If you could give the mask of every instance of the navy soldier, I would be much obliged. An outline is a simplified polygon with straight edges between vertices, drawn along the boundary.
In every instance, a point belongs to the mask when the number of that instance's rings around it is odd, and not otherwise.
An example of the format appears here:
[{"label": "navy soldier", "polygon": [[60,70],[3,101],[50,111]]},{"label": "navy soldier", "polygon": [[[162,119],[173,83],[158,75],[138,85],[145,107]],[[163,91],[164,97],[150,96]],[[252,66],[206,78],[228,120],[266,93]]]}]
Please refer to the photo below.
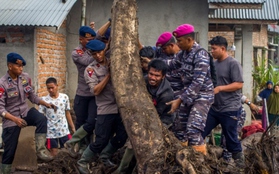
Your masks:
[{"label": "navy soldier", "polygon": [[182,51],[178,55],[178,60],[182,63],[181,68],[181,74],[184,87],[181,95],[178,95],[178,98],[168,103],[172,105],[170,113],[173,113],[181,104],[183,101],[184,107],[188,112],[187,126],[185,134],[185,138],[188,138],[188,144],[198,151],[206,155],[206,145],[203,138],[201,134],[204,130],[208,112],[210,107],[213,102],[214,98],[214,89],[213,84],[211,79],[210,68],[210,58],[207,52],[204,50],[199,51],[199,53],[195,55],[196,51],[201,47],[195,41],[195,36],[194,27],[189,24],[184,24],[177,27],[177,28],[173,33],[177,40],[178,45]]},{"label": "navy soldier", "polygon": [[46,102],[42,100],[35,94],[34,90],[31,85],[31,79],[28,74],[23,72],[23,66],[27,65],[23,57],[16,53],[9,53],[7,56],[7,63],[8,69],[7,74],[0,78],[0,112],[3,122],[3,132],[2,137],[4,145],[4,152],[2,158],[2,166],[1,168],[2,174],[10,174],[12,164],[16,150],[19,136],[21,129],[27,126],[36,126],[35,135],[36,147],[37,155],[38,159],[45,161],[49,161],[53,159],[49,152],[45,146],[46,141],[47,123],[47,118],[37,110],[34,108],[29,109],[27,102],[27,98],[33,103],[39,105],[43,105],[48,108],[55,108],[55,106]]},{"label": "navy soldier", "polygon": [[90,51],[93,57],[96,61],[92,62],[86,69],[84,73],[86,83],[90,86],[90,91],[94,94],[96,98],[97,110],[97,119],[95,131],[96,137],[95,142],[90,144],[83,153],[80,160],[77,162],[80,173],[85,174],[89,173],[87,165],[88,165],[90,160],[95,157],[100,153],[100,158],[105,166],[115,166],[110,160],[110,158],[116,150],[122,147],[126,143],[127,136],[117,105],[112,84],[110,77],[109,64],[109,60],[105,56],[105,43],[98,40],[91,40],[86,46]]},{"label": "navy soldier", "polygon": [[76,91],[76,95],[74,101],[74,109],[76,116],[75,128],[78,130],[73,134],[72,138],[65,143],[65,147],[69,150],[69,152],[72,157],[78,156],[74,149],[74,145],[79,142],[85,137],[87,136],[87,144],[91,143],[89,139],[92,134],[95,127],[97,108],[94,95],[90,91],[89,87],[86,83],[84,77],[84,73],[85,69],[88,65],[94,61],[91,55],[86,49],[86,44],[91,40],[95,39],[96,34],[94,30],[88,26],[82,26],[79,30],[79,37],[80,45],[73,50],[72,54],[72,58],[77,67],[78,73],[78,86]]}]

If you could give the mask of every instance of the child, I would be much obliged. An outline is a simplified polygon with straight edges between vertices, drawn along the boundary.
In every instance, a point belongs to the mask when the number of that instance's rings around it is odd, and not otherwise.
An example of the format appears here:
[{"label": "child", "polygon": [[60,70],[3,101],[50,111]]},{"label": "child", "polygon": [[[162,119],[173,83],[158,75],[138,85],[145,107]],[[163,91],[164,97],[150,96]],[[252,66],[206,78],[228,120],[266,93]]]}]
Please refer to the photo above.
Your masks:
[{"label": "child", "polygon": [[52,156],[56,156],[58,152],[58,147],[62,148],[64,147],[64,143],[71,138],[71,136],[68,127],[68,123],[71,128],[72,131],[75,132],[75,127],[72,120],[70,113],[70,104],[68,96],[66,94],[60,93],[58,91],[58,86],[57,81],[55,78],[51,77],[46,80],[46,84],[49,95],[42,97],[42,100],[46,101],[55,105],[57,107],[53,110],[54,109],[49,109],[44,106],[40,105],[39,110],[42,113],[46,116],[48,120],[47,123],[47,146],[50,151]]},{"label": "child", "polygon": [[[279,84],[276,84],[273,89],[273,92],[272,92],[267,100],[267,105],[268,115],[269,123],[272,124],[274,120],[278,117],[279,117]],[[272,130],[272,133],[276,133],[275,129],[276,130],[277,130],[279,125],[279,120],[277,120],[277,122],[275,126],[274,125],[274,130]]]}]

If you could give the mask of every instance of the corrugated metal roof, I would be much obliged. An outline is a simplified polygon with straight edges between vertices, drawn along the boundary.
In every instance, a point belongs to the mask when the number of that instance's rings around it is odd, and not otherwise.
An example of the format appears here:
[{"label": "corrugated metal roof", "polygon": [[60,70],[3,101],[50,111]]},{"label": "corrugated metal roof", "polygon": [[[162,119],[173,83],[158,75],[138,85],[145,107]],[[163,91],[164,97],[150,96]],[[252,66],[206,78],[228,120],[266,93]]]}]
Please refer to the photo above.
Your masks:
[{"label": "corrugated metal roof", "polygon": [[261,4],[265,2],[267,0],[208,0],[209,3],[235,3],[246,4],[250,4],[248,3],[253,4],[259,4],[259,3]]},{"label": "corrugated metal roof", "polygon": [[263,5],[262,9],[216,9],[212,15],[210,14],[209,13],[209,18],[212,19],[233,19],[252,20],[279,20],[279,1],[277,0],[267,0]]},{"label": "corrugated metal roof", "polygon": [[72,7],[75,4],[76,0],[67,0],[66,3],[62,3],[62,0],[0,0],[0,25],[4,25],[8,26],[13,25],[13,26],[17,25],[30,26],[53,26],[57,27],[61,25],[64,20]]}]

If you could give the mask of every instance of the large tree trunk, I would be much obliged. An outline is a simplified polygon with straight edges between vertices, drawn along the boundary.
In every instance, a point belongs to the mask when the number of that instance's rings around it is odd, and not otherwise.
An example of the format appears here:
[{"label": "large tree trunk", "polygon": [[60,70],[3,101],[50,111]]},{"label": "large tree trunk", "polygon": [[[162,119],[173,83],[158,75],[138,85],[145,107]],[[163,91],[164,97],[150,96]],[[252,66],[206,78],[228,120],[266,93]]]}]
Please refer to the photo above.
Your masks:
[{"label": "large tree trunk", "polygon": [[112,20],[111,43],[111,67],[112,81],[115,88],[115,95],[126,130],[135,152],[138,164],[139,173],[154,173],[162,170],[165,158],[165,152],[169,146],[179,147],[181,145],[176,138],[163,127],[155,108],[151,100],[146,88],[141,69],[140,64],[139,52],[137,40],[138,36],[138,25],[136,15],[137,8],[135,0],[115,0],[112,9]]}]

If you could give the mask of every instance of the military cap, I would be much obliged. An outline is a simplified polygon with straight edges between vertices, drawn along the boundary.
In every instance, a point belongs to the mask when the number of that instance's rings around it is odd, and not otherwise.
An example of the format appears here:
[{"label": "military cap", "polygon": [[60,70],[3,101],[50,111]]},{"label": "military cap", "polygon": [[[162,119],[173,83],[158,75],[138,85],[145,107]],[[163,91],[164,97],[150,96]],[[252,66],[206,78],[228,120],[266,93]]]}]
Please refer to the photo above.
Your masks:
[{"label": "military cap", "polygon": [[94,51],[100,51],[104,50],[106,46],[105,43],[101,42],[103,41],[97,40],[92,40],[90,41],[86,44],[86,48],[91,50]]},{"label": "military cap", "polygon": [[88,26],[84,26],[80,27],[79,31],[79,35],[86,38],[95,37],[96,35],[95,31],[91,28]]},{"label": "military cap", "polygon": [[177,38],[178,38],[180,37],[194,32],[194,26],[193,26],[190,24],[183,24],[179,26],[173,31],[173,35]]},{"label": "military cap", "polygon": [[25,66],[26,64],[26,62],[22,56],[16,53],[12,53],[14,52],[10,53],[7,55],[7,62],[21,65]]},{"label": "military cap", "polygon": [[172,37],[173,37],[171,32],[165,32],[161,34],[158,39],[156,43],[156,47],[162,47],[168,43]]}]

